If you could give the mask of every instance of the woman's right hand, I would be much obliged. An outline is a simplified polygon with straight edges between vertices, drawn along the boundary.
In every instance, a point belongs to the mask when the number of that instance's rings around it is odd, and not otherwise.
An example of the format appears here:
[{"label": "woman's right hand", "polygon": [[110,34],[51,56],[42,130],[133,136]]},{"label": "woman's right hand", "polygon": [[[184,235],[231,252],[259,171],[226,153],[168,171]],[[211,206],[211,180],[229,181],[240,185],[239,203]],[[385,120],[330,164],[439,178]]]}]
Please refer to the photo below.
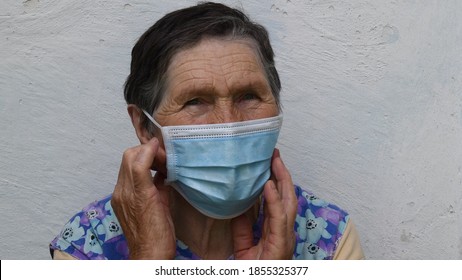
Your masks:
[{"label": "woman's right hand", "polygon": [[174,227],[169,208],[169,188],[164,185],[164,176],[161,172],[157,172],[153,179],[151,173],[151,167],[158,154],[159,146],[159,141],[154,137],[147,143],[128,149],[124,152],[117,183],[115,187],[111,203],[115,213],[120,223],[128,245],[130,259],[173,259],[176,252],[176,243]]}]

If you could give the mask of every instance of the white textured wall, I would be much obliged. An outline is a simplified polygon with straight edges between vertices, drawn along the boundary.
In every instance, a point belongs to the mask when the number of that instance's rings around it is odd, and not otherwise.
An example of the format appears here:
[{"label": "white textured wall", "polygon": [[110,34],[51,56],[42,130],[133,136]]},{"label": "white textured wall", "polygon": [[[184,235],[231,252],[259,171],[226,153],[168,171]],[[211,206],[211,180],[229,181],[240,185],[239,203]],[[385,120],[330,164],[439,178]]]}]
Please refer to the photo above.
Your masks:
[{"label": "white textured wall", "polygon": [[[350,211],[357,225],[366,255],[372,259],[461,259],[462,253],[462,1],[384,1],[358,0],[342,1],[253,0],[224,2],[239,7],[269,28],[277,56],[277,64],[284,87],[282,98],[285,110],[285,120],[279,146],[295,182],[309,188],[318,195]],[[0,6],[0,259],[49,259],[47,244],[73,214],[88,203],[113,191],[123,150],[137,143],[123,102],[122,85],[128,73],[131,48],[141,33],[163,14],[197,1],[99,0],[1,0]]]}]

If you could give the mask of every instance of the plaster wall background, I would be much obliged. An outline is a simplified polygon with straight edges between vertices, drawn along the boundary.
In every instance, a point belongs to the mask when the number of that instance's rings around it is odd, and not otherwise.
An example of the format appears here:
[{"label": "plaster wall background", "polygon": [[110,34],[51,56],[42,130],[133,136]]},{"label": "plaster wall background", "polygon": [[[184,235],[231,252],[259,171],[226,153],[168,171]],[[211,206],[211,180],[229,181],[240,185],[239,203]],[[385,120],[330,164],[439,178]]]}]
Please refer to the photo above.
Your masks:
[{"label": "plaster wall background", "polygon": [[[395,1],[352,0],[348,1],[249,0],[222,2],[242,8],[253,18],[266,26],[270,33],[283,86],[284,124],[278,146],[295,182],[309,189],[319,196],[348,210],[356,223],[367,259],[462,259],[462,253],[462,2],[457,0]],[[1,0],[0,5],[0,227],[0,259],[49,259],[48,244],[72,215],[90,202],[113,191],[123,150],[138,143],[125,108],[122,87],[129,70],[131,48],[139,36],[166,12],[196,3],[196,1],[100,0],[71,1],[67,0]]]}]

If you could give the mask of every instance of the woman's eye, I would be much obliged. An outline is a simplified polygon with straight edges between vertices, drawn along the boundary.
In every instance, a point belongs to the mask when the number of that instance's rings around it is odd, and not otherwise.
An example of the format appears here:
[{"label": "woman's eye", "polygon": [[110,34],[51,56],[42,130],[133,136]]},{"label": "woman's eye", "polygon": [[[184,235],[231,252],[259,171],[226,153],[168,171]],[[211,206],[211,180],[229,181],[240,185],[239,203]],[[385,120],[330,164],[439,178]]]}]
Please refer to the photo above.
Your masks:
[{"label": "woman's eye", "polygon": [[247,100],[251,100],[258,99],[258,96],[256,94],[252,93],[248,93],[244,94],[241,98],[241,100],[245,101]]},{"label": "woman's eye", "polygon": [[193,98],[195,99],[192,99],[186,102],[185,105],[186,106],[197,105],[201,104],[201,101],[197,98]]}]

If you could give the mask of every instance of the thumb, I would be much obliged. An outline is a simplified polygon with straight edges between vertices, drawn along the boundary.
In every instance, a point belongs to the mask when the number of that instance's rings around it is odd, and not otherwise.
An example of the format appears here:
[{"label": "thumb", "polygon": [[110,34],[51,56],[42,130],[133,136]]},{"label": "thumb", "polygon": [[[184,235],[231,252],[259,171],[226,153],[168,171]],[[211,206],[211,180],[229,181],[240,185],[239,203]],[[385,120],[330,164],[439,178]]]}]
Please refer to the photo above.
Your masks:
[{"label": "thumb", "polygon": [[140,146],[133,165],[133,169],[134,181],[136,185],[147,186],[151,186],[152,182],[151,165],[155,158],[159,147],[159,142],[156,138],[152,138],[147,143]]}]

